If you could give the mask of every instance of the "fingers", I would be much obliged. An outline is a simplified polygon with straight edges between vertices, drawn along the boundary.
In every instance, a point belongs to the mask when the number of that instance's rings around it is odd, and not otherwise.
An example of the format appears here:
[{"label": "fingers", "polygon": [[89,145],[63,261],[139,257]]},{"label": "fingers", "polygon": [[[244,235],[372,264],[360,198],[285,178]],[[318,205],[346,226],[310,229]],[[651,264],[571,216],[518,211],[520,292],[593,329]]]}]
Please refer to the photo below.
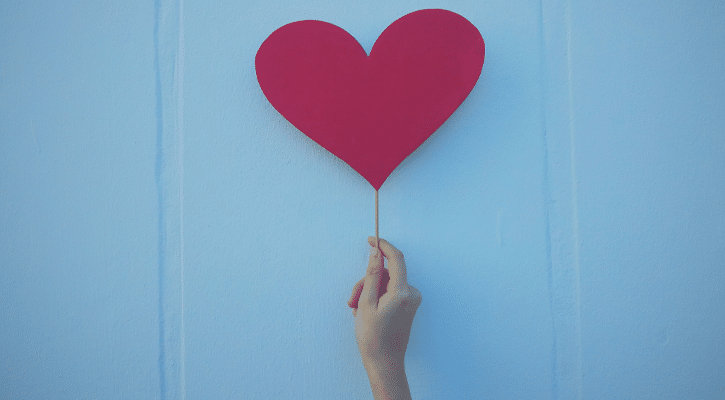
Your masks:
[{"label": "fingers", "polygon": [[360,301],[361,306],[366,305],[375,309],[377,308],[380,285],[383,273],[383,256],[378,248],[372,248],[366,275],[364,279],[364,287],[361,294]]},{"label": "fingers", "polygon": [[379,250],[374,247],[370,250],[369,264],[366,271],[366,275],[369,275],[377,273],[382,272],[383,266],[383,258]]},{"label": "fingers", "polygon": [[[354,285],[351,297],[348,302],[348,305],[350,308],[357,309],[359,305],[359,300],[364,287],[364,283],[365,279],[363,278]],[[380,281],[378,295],[378,299],[384,295],[387,291],[387,287],[390,277],[387,269],[383,269],[382,276]]]},{"label": "fingers", "polygon": [[[385,258],[388,258],[388,268],[390,275],[390,279],[393,283],[395,287],[403,287],[407,285],[407,272],[403,254],[392,245],[383,239],[379,239],[379,246]],[[375,237],[369,236],[368,241],[371,246],[375,247],[376,239]]]},{"label": "fingers", "polygon": [[364,278],[363,278],[355,284],[353,288],[351,296],[348,302],[348,306],[351,308],[357,308],[359,299],[364,286]]}]

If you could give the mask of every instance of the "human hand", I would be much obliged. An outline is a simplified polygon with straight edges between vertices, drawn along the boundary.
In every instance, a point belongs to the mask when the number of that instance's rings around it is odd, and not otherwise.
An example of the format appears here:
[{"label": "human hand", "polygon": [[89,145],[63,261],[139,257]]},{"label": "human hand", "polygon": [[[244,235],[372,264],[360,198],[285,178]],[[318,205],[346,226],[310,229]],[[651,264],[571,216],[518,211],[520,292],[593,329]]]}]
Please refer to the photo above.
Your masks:
[{"label": "human hand", "polygon": [[[352,295],[348,303],[353,310],[357,343],[376,399],[399,398],[410,398],[404,371],[404,358],[408,343],[413,319],[422,298],[420,293],[415,287],[408,285],[406,266],[402,253],[382,238],[379,242],[380,248],[375,247],[376,239],[369,236],[368,241],[372,247],[366,276],[354,286]],[[384,268],[383,257],[388,259],[388,270]]]}]

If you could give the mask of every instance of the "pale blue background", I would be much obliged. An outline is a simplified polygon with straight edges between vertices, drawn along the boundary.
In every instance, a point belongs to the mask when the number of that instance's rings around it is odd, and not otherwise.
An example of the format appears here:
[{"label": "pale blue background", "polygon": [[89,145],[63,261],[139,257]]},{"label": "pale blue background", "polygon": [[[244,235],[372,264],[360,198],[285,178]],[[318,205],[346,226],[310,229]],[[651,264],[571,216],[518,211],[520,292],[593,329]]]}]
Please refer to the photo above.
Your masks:
[{"label": "pale blue background", "polygon": [[300,19],[320,19],[345,28],[369,51],[379,33],[397,18],[421,8],[445,8],[461,14],[478,27],[486,43],[486,61],[479,82],[463,105],[428,141],[396,170],[381,190],[381,234],[406,253],[410,281],[424,296],[413,326],[406,362],[413,399],[725,399],[725,6],[719,1],[384,1],[33,1],[4,0],[0,5],[0,399],[371,399],[371,394],[354,340],[352,315],[346,304],[352,285],[364,275],[368,235],[374,233],[373,189],[354,171],[301,134],[269,105],[256,82],[253,56],[264,39],[279,26]]}]

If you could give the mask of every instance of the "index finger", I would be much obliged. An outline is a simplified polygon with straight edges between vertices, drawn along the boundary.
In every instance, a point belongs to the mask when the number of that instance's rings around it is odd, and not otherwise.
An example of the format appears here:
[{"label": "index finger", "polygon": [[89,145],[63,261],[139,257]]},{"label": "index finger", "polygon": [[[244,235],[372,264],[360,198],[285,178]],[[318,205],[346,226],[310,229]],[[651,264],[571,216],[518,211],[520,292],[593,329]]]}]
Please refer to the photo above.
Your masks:
[{"label": "index finger", "polygon": [[[388,268],[390,276],[390,281],[397,287],[399,287],[407,285],[407,270],[403,255],[403,253],[381,237],[379,240],[379,246],[385,258],[388,258]],[[374,247],[376,244],[376,238],[371,236],[368,239],[370,245]]]}]

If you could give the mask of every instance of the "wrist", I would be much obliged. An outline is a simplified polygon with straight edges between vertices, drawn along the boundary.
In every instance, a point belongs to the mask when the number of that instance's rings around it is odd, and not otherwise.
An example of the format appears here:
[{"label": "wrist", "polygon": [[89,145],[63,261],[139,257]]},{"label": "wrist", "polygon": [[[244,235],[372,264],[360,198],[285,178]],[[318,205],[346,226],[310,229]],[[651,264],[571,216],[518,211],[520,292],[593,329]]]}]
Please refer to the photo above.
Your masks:
[{"label": "wrist", "polygon": [[363,363],[365,367],[368,371],[372,370],[373,372],[380,373],[399,373],[400,371],[404,371],[404,359],[399,359],[395,357],[385,356],[377,357],[370,356],[366,357],[363,357]]},{"label": "wrist", "polygon": [[371,387],[375,400],[410,400],[411,397],[403,363],[394,361],[382,362],[375,360],[366,360],[364,363],[370,382]]}]

